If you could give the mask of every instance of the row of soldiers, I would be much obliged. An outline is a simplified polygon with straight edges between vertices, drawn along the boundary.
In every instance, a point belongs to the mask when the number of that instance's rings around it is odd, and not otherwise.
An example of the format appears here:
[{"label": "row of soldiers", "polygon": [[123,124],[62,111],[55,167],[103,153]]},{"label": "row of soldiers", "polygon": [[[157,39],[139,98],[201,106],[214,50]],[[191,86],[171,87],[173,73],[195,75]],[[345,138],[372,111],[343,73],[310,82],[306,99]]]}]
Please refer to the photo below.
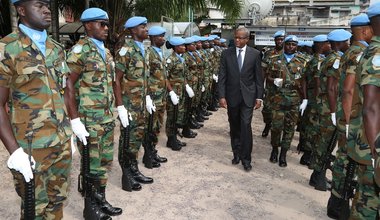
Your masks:
[{"label": "row of soldiers", "polygon": [[[313,45],[304,42],[305,49],[296,48],[300,41],[293,35],[285,36],[284,31],[279,31],[274,34],[274,39],[276,46],[265,54],[262,65],[266,75],[266,89],[264,107],[262,111],[266,125],[262,134],[265,138],[271,130],[271,141],[272,149],[269,160],[273,163],[279,162],[279,166],[286,167],[286,152],[289,148],[297,125],[300,132],[299,149],[304,152],[299,163],[313,170],[309,181],[309,185],[320,191],[332,190],[327,206],[327,215],[334,219],[379,219],[380,202],[379,191],[379,169],[378,154],[380,146],[380,77],[380,46],[379,42],[380,34],[380,2],[370,6],[366,14],[361,14],[352,18],[351,23],[351,32],[341,29],[333,30],[327,35],[318,35],[313,38]],[[332,180],[330,184],[326,177],[326,169],[332,169]],[[332,154],[334,147],[338,144],[336,159]],[[351,208],[349,201],[353,198]],[[312,48],[313,53],[307,48]]]},{"label": "row of soldiers", "polygon": [[[141,191],[141,184],[153,183],[153,179],[142,174],[138,167],[138,153],[142,144],[144,148],[143,164],[148,168],[157,168],[168,159],[159,155],[156,147],[160,130],[164,123],[164,113],[167,112],[166,128],[167,146],[177,151],[187,144],[177,139],[177,134],[187,138],[195,138],[197,133],[190,129],[199,129],[217,107],[216,87],[220,56],[226,40],[214,35],[207,37],[194,36],[186,38],[172,37],[166,42],[165,38],[166,30],[158,25],[147,29],[147,18],[137,16],[129,18],[124,25],[131,35],[116,52],[114,58],[104,44],[108,36],[109,21],[107,12],[97,8],[85,9],[80,18],[87,34],[75,44],[66,55],[61,45],[50,38],[45,30],[50,26],[51,15],[48,0],[12,0],[20,19],[18,30],[0,40],[0,131],[0,137],[10,154],[8,165],[14,177],[16,191],[22,199],[21,218],[27,220],[31,216],[36,219],[61,219],[63,215],[63,203],[67,197],[69,177],[74,143],[77,143],[81,156],[81,173],[79,181],[79,190],[85,198],[85,205],[83,215],[85,219],[111,219],[111,216],[122,215],[122,209],[111,205],[106,199],[107,172],[112,164],[114,146],[113,141],[115,124],[113,110],[115,105],[120,122],[120,133],[118,159],[122,170],[122,189],[128,191]],[[31,182],[35,184],[33,214],[27,209],[29,201],[24,190]],[[162,48],[166,43],[167,49],[172,49],[171,55],[165,59]],[[149,38],[151,46],[145,48],[143,42]],[[7,103],[10,109],[9,116],[5,109]]]}]

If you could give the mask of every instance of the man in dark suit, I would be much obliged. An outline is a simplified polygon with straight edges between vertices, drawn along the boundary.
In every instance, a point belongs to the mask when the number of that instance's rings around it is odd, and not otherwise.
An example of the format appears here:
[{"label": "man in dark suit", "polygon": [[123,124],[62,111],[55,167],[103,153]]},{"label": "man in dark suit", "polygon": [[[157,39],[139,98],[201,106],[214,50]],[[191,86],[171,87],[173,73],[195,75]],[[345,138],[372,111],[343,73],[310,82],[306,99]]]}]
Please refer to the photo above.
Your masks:
[{"label": "man in dark suit", "polygon": [[249,39],[249,32],[247,28],[243,27],[238,27],[235,32],[234,41],[236,46],[223,51],[221,58],[221,62],[218,85],[219,89],[220,106],[228,109],[228,116],[230,127],[231,144],[234,157],[231,164],[238,164],[241,160],[244,168],[247,172],[252,169],[251,163],[252,141],[252,130],[251,125],[253,110],[261,107],[263,92],[263,78],[261,66],[261,57],[259,51],[247,46]]}]

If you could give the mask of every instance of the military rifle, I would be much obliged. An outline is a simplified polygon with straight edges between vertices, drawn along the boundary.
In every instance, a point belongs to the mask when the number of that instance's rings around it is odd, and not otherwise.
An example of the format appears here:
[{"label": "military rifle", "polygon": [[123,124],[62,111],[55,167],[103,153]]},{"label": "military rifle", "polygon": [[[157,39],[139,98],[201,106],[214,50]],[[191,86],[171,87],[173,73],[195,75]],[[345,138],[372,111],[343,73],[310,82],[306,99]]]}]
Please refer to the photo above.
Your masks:
[{"label": "military rifle", "polygon": [[346,169],[346,175],[344,184],[343,191],[341,194],[342,198],[341,197],[342,205],[341,213],[338,219],[345,220],[349,219],[350,213],[350,199],[354,197],[354,193],[357,183],[358,182],[354,181],[355,175],[356,162],[349,157],[347,157],[349,162],[348,163]]},{"label": "military rifle", "polygon": [[338,131],[337,127],[336,127],[330,140],[324,160],[322,165],[322,169],[320,170],[330,169],[331,171],[332,167],[331,164],[335,159],[335,157],[332,153],[337,143],[338,137]]},{"label": "military rifle", "polygon": [[[24,180],[25,187],[24,196],[24,219],[28,220],[32,220],[35,219],[35,180],[34,178],[27,182]],[[34,171],[32,167],[33,163],[31,159],[32,155],[32,146],[33,132],[31,123],[29,123],[28,127],[30,128],[31,134],[32,135],[27,135],[28,143],[28,152],[30,165],[33,173],[34,175]]]},{"label": "military rifle", "polygon": [[143,143],[144,149],[144,153],[143,160],[146,167],[150,169],[153,168],[152,159],[153,153],[153,149],[154,139],[156,138],[154,133],[153,130],[154,111],[153,110],[151,114],[149,114],[148,123],[148,127],[146,132],[144,135],[144,145]]}]

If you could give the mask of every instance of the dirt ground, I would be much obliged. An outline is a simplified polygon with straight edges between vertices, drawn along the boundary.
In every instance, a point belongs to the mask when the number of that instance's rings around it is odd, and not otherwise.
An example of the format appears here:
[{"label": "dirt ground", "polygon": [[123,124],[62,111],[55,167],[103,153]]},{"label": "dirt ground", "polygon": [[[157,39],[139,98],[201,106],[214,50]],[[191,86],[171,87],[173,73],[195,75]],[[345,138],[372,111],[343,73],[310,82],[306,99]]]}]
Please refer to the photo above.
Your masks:
[{"label": "dirt ground", "polygon": [[[271,149],[270,144],[270,137],[262,138],[261,133],[264,126],[260,112],[255,110],[252,124],[253,132],[253,168],[251,172],[245,172],[241,164],[237,165],[231,165],[232,154],[229,139],[227,116],[225,109],[221,109],[212,115],[203,128],[197,131],[199,135],[194,139],[186,139],[187,146],[178,152],[173,151],[166,147],[166,137],[162,133],[158,148],[160,155],[167,157],[169,161],[157,169],[149,170],[142,166],[140,158],[140,170],[146,175],[154,178],[154,183],[149,185],[143,185],[143,190],[136,192],[126,192],[121,189],[121,170],[117,161],[117,152],[115,151],[114,164],[109,174],[110,178],[107,190],[107,197],[110,203],[123,208],[123,214],[112,219],[162,219],[166,220],[199,219],[247,220],[254,219],[329,219],[326,215],[326,204],[330,193],[317,191],[308,185],[311,171],[299,164],[300,155],[296,152],[296,146],[298,142],[298,132],[294,139],[291,149],[288,153],[288,167],[282,168],[268,160]],[[0,185],[1,198],[0,203],[0,219],[18,219],[20,201],[14,189],[10,173],[6,166],[8,154],[3,146],[0,146],[0,174],[2,178]],[[78,152],[74,154],[70,194],[64,212],[64,219],[68,220],[77,219],[82,219],[83,200],[77,190],[77,177],[79,170],[79,156]],[[115,143],[117,143],[119,132],[116,128]]]}]

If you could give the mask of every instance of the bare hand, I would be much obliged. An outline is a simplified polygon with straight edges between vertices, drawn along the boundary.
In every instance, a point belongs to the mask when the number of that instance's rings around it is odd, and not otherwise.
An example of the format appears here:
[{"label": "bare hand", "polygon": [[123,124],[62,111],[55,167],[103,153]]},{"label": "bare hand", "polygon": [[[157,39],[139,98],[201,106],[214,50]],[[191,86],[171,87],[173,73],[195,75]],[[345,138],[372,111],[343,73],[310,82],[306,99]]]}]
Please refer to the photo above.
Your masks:
[{"label": "bare hand", "polygon": [[227,102],[225,98],[221,98],[219,102],[220,106],[221,107],[226,109],[227,107]]}]

